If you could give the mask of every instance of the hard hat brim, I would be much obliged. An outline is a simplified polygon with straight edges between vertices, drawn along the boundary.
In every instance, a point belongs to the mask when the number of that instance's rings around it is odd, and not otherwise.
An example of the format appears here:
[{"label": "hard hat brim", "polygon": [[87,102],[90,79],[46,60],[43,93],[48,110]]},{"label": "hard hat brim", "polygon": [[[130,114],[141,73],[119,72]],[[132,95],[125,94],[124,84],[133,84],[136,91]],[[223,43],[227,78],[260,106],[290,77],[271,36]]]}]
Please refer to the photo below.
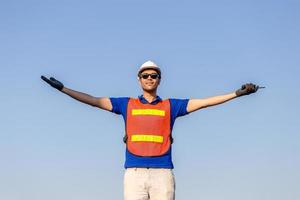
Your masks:
[{"label": "hard hat brim", "polygon": [[138,74],[139,74],[146,70],[151,69],[155,70],[156,71],[160,74],[161,74],[161,70],[157,67],[153,66],[146,66],[148,67],[144,67],[140,69],[139,68]]}]

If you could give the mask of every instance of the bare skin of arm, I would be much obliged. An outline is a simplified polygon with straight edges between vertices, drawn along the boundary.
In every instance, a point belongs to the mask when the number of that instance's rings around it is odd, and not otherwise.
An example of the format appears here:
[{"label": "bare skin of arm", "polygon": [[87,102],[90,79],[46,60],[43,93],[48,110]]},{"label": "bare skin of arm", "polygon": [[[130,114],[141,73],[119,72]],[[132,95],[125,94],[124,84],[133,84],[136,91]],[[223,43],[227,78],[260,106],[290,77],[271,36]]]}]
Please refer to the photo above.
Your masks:
[{"label": "bare skin of arm", "polygon": [[83,103],[96,107],[98,107],[104,110],[111,111],[112,111],[112,105],[110,99],[107,97],[94,97],[88,94],[87,94],[80,92],[64,87],[62,87],[64,88],[60,91],[75,99]]},{"label": "bare skin of arm", "polygon": [[233,99],[237,97],[236,93],[234,92],[231,93],[207,98],[199,99],[190,99],[187,106],[187,112],[190,113],[200,109],[204,108],[221,104]]}]

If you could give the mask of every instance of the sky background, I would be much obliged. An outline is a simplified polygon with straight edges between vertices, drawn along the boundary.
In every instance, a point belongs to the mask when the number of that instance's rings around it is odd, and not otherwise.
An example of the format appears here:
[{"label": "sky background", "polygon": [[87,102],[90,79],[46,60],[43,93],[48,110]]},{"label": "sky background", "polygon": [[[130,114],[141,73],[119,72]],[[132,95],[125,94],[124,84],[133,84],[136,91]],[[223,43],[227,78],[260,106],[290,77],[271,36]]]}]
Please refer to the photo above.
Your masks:
[{"label": "sky background", "polygon": [[300,124],[299,117],[300,79],[300,2],[296,0],[200,0],[196,1],[142,0],[105,1],[51,0],[12,0],[8,1],[0,0],[0,7],[0,175],[0,200],[77,200],[122,199],[125,147],[122,141],[124,126],[122,117],[78,102],[50,87],[40,79],[41,75],[52,76],[63,82],[66,87],[95,96],[119,97],[126,96],[136,97],[142,93],[136,78],[137,69],[144,61],[153,60],[162,68],[163,77],[158,93],[163,98],[201,98],[233,92],[245,83],[252,82],[267,88],[255,94],[240,98],[215,107],[207,108],[177,119],[173,132],[175,140],[173,147],[174,172],[176,177],[176,199],[235,200],[300,200]]}]

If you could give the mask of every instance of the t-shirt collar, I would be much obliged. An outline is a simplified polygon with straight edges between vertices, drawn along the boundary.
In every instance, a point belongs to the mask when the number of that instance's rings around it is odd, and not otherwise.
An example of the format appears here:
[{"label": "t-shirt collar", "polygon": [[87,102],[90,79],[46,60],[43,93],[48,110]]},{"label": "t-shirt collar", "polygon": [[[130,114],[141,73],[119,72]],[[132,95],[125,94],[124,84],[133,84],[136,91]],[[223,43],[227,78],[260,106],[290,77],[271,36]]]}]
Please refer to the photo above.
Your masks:
[{"label": "t-shirt collar", "polygon": [[[144,95],[142,95],[138,96],[138,97],[141,103],[145,104],[149,104],[149,102],[142,96]],[[150,104],[154,105],[163,100],[158,96],[156,96],[156,97]]]}]

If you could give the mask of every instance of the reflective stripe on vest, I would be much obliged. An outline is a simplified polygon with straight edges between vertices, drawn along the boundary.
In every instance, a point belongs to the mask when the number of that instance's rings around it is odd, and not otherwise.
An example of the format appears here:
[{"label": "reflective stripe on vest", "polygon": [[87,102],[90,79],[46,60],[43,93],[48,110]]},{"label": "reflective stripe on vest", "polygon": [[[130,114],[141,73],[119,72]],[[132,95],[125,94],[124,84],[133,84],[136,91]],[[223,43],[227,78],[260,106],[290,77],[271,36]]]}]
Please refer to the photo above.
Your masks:
[{"label": "reflective stripe on vest", "polygon": [[150,109],[133,109],[132,111],[132,115],[150,115],[161,116],[165,116],[165,112],[164,110]]},{"label": "reflective stripe on vest", "polygon": [[154,105],[150,104],[145,104],[141,103],[139,99],[134,99],[130,98],[128,103],[127,110],[126,128],[127,144],[127,148],[132,154],[140,156],[160,156],[166,153],[169,149],[171,145],[170,137],[171,133],[170,126],[170,104],[169,100],[161,101]]},{"label": "reflective stripe on vest", "polygon": [[131,141],[134,142],[152,142],[163,143],[163,136],[151,135],[132,135],[131,137]]}]

